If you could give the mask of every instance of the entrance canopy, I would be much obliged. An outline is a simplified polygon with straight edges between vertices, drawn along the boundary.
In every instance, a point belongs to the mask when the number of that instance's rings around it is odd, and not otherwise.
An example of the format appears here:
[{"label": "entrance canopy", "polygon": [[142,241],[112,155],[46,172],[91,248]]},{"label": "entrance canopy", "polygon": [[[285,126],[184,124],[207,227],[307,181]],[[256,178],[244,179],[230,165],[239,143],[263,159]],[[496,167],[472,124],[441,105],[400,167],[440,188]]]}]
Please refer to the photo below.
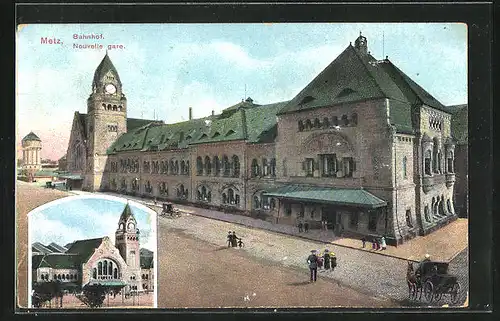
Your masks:
[{"label": "entrance canopy", "polygon": [[62,179],[77,180],[83,180],[83,176],[79,175],[63,174],[58,176],[58,177]]},{"label": "entrance canopy", "polygon": [[95,285],[100,285],[110,287],[116,287],[120,288],[125,286],[127,285],[124,281],[118,280],[93,280],[86,284],[90,286]]},{"label": "entrance canopy", "polygon": [[284,199],[312,202],[317,203],[372,208],[377,208],[387,206],[386,202],[365,190],[359,189],[350,189],[312,186],[296,185],[288,185],[266,193],[263,195]]}]

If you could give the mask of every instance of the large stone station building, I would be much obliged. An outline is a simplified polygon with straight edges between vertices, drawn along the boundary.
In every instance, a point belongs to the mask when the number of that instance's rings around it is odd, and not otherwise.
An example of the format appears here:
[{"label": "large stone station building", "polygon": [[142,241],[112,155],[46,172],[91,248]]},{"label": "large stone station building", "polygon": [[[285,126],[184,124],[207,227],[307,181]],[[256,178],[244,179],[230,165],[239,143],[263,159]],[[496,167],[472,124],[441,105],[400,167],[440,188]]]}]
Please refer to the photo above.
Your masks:
[{"label": "large stone station building", "polygon": [[337,235],[368,236],[386,236],[389,243],[400,243],[419,234],[426,234],[456,218],[453,201],[454,173],[454,142],[450,133],[450,114],[442,104],[410,78],[387,58],[380,60],[370,55],[366,38],[361,35],[291,100],[263,105],[255,104],[251,97],[224,110],[219,114],[193,120],[190,108],[188,121],[173,124],[136,120],[127,119],[127,103],[117,71],[107,54],[95,72],[86,115],[76,113],[67,154],[68,169],[78,175],[86,190],[105,190],[185,203],[292,224],[307,220],[315,229],[323,219]]}]

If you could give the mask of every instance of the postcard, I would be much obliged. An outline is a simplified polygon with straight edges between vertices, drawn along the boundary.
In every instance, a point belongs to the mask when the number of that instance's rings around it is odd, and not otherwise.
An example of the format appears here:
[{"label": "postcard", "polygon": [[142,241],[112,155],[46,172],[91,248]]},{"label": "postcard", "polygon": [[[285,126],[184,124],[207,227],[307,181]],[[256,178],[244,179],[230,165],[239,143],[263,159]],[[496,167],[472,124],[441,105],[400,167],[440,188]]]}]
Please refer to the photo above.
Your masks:
[{"label": "postcard", "polygon": [[469,287],[468,246],[468,158],[467,25],[460,23],[279,23],[193,24],[166,23],[162,24],[19,24],[16,35],[17,206],[17,300],[19,307],[42,308],[236,308],[259,307],[276,309],[297,307],[348,308],[467,307]]}]

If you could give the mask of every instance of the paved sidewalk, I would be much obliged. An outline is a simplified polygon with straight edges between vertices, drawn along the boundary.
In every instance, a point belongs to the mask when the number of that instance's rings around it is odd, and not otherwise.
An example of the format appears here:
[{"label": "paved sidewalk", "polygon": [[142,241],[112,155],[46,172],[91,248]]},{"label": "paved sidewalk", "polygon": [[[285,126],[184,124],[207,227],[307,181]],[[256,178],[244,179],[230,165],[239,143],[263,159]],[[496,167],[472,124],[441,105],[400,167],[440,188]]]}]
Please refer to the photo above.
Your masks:
[{"label": "paved sidewalk", "polygon": [[[459,219],[436,231],[426,236],[421,236],[407,242],[397,247],[388,245],[387,250],[381,251],[372,250],[369,242],[366,243],[366,248],[362,248],[361,240],[334,236],[332,231],[311,230],[307,233],[299,233],[297,227],[284,224],[278,224],[246,216],[232,214],[190,206],[176,204],[175,207],[180,209],[182,212],[205,217],[231,223],[240,224],[248,227],[262,229],[324,243],[334,244],[340,246],[406,260],[418,261],[422,259],[426,254],[430,254],[433,260],[449,262],[468,246],[468,219]],[[147,205],[151,207],[155,206],[153,200],[138,197],[126,196],[126,198],[131,199]],[[115,196],[124,197],[124,195],[112,193],[104,193]],[[157,209],[161,209],[161,202],[158,202]],[[84,194],[89,192],[77,192]]]}]

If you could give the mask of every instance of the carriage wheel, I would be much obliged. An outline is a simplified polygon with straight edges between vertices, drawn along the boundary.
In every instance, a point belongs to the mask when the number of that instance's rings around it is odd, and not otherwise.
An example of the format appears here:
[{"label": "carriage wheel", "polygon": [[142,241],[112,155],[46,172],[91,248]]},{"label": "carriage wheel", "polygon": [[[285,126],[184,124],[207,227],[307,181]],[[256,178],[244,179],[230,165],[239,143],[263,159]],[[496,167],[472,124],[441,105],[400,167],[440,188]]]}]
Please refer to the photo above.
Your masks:
[{"label": "carriage wheel", "polygon": [[456,304],[458,301],[459,297],[460,287],[459,283],[455,283],[450,293],[451,302],[452,304]]},{"label": "carriage wheel", "polygon": [[418,292],[417,286],[416,283],[412,283],[411,285],[410,283],[410,294],[409,299],[411,300],[415,300],[417,296]]},{"label": "carriage wheel", "polygon": [[431,281],[427,281],[424,285],[422,291],[423,291],[425,300],[429,303],[430,303],[433,301],[434,295],[434,287]]}]

